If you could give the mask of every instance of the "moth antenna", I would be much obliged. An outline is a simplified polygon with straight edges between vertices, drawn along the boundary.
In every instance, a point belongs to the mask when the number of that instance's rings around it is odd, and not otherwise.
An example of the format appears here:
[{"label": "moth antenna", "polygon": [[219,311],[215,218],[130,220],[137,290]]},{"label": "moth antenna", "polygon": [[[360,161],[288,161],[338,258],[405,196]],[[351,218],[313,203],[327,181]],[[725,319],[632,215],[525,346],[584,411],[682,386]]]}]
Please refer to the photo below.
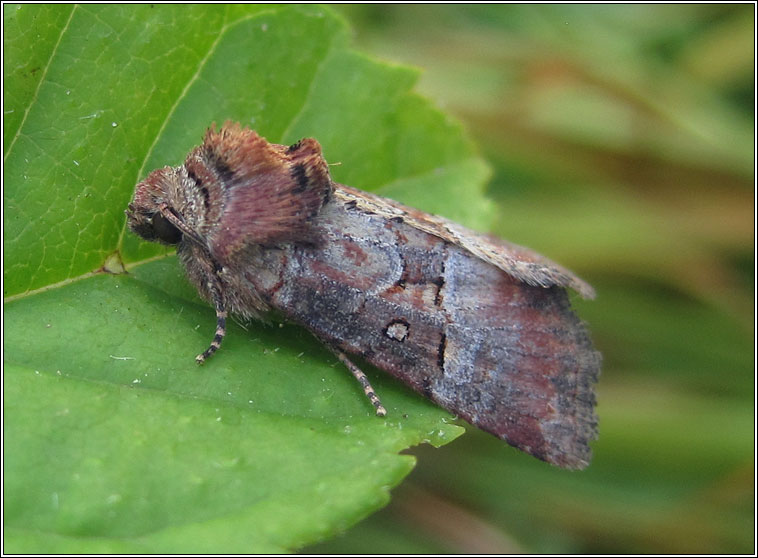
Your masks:
[{"label": "moth antenna", "polygon": [[201,246],[205,246],[205,244],[195,231],[190,228],[181,218],[177,216],[174,212],[166,203],[159,204],[159,210],[162,216],[165,218],[183,234]]},{"label": "moth antenna", "polygon": [[215,334],[210,346],[202,353],[196,356],[196,362],[201,365],[216,352],[220,347],[226,332],[226,323],[227,313],[225,309],[222,293],[217,276],[214,273],[209,275],[208,285],[208,289],[211,294],[216,313],[217,323]]},{"label": "moth antenna", "polygon": [[387,412],[381,403],[380,399],[376,394],[367,377],[344,353],[329,343],[323,342],[339,359],[343,363],[362,386],[365,394],[375,408],[377,416],[382,417],[386,416]]}]

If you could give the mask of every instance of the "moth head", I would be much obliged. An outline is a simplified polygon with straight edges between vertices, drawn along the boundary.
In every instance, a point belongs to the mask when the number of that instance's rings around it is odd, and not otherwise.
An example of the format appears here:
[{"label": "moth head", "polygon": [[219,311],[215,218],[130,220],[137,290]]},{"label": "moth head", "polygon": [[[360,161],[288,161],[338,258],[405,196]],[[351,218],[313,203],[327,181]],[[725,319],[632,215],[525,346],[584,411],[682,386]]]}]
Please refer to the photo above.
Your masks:
[{"label": "moth head", "polygon": [[126,211],[128,225],[131,231],[146,240],[153,241],[169,245],[176,245],[183,239],[183,233],[164,216],[163,212],[169,207],[170,193],[180,180],[176,169],[168,166],[154,171],[143,181],[137,185],[133,198]]}]

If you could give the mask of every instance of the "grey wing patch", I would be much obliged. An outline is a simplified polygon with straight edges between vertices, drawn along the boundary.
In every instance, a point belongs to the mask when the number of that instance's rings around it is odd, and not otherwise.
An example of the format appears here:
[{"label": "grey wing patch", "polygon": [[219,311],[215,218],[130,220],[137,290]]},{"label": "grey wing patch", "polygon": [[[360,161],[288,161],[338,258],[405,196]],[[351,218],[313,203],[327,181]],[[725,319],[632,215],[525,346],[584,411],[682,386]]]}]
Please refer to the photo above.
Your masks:
[{"label": "grey wing patch", "polygon": [[583,298],[595,298],[595,289],[568,270],[535,252],[500,239],[481,234],[439,216],[431,215],[391,200],[339,184],[335,184],[335,197],[347,205],[351,205],[360,210],[392,219],[402,218],[404,222],[415,228],[463,248],[478,258],[502,270],[511,276],[529,285],[544,287],[556,286],[575,289]]}]

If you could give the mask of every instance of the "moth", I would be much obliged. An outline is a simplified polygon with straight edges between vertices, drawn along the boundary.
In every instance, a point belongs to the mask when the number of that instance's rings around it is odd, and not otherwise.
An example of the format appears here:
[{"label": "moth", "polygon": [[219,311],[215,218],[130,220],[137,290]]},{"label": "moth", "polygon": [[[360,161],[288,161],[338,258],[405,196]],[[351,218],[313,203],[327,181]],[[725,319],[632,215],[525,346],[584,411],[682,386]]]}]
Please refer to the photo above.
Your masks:
[{"label": "moth", "polygon": [[157,169],[138,184],[126,211],[129,229],[144,239],[174,246],[191,283],[215,308],[217,325],[211,345],[195,359],[201,364],[220,348],[230,312],[244,319],[260,318],[272,310],[308,329],[330,349],[358,380],[379,416],[387,414],[366,376],[348,355],[355,355],[390,374],[459,417],[542,460],[566,468],[585,468],[591,457],[589,442],[596,437],[595,386],[601,364],[585,326],[571,310],[568,288],[589,299],[595,295],[589,285],[564,268],[523,247],[477,233],[456,223],[332,181],[318,141],[308,138],[288,146],[269,143],[254,131],[228,121],[218,130],[214,124],[205,133],[203,144],[191,150],[182,166]]}]

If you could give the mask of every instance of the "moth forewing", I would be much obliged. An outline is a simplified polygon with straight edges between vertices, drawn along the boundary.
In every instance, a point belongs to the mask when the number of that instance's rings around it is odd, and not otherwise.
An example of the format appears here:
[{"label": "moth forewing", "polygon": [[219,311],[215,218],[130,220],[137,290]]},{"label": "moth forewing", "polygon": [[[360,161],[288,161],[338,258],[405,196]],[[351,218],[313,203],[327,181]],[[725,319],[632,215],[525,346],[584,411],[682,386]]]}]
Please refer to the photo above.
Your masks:
[{"label": "moth forewing", "polygon": [[336,183],[335,195],[346,203],[353,204],[367,212],[385,216],[387,219],[402,220],[413,227],[465,249],[476,257],[531,285],[547,287],[554,286],[570,287],[575,290],[584,298],[595,298],[595,293],[593,288],[569,271],[541,255],[526,248],[494,237],[480,234],[447,219],[405,206],[393,200]]}]

